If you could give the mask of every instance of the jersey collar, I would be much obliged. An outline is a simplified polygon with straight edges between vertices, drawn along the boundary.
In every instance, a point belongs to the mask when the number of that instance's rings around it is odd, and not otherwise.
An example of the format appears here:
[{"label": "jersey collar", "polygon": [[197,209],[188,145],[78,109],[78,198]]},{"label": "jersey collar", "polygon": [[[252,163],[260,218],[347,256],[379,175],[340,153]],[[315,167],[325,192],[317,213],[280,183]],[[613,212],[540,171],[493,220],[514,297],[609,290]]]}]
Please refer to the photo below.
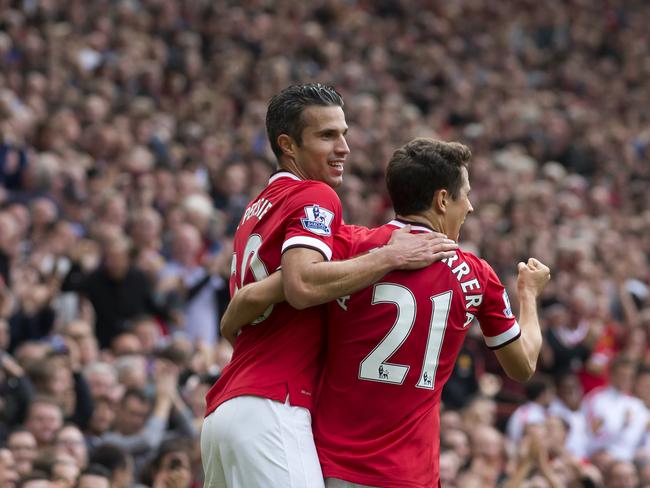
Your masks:
[{"label": "jersey collar", "polygon": [[269,180],[269,185],[281,178],[289,178],[297,181],[301,181],[301,178],[288,171],[280,169],[272,174]]},{"label": "jersey collar", "polygon": [[412,230],[416,230],[426,232],[435,232],[432,228],[426,225],[419,222],[413,222],[401,219],[394,219],[387,224],[392,225],[401,228],[405,227],[407,225],[411,225]]}]

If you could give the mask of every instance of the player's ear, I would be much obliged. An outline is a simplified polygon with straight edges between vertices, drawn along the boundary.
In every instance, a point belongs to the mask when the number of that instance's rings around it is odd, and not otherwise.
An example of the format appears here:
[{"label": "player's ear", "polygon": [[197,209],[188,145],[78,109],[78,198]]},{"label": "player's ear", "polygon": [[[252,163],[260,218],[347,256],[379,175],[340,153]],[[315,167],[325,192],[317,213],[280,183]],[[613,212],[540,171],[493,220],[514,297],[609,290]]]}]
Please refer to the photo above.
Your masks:
[{"label": "player's ear", "polygon": [[435,210],[441,213],[446,213],[448,202],[450,197],[449,192],[445,189],[441,189],[434,194],[433,206]]},{"label": "player's ear", "polygon": [[293,158],[295,156],[294,145],[294,141],[292,137],[287,134],[280,134],[277,139],[278,144],[283,153],[288,156]]}]

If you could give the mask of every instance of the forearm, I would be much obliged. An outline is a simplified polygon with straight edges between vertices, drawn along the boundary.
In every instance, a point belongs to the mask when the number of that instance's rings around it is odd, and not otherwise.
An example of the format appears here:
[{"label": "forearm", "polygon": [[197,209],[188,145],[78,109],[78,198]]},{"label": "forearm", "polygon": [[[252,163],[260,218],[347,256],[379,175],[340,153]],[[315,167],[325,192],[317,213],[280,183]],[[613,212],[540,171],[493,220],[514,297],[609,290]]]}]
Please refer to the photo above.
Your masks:
[{"label": "forearm", "polygon": [[515,471],[509,479],[505,483],[502,488],[519,488],[522,484],[532,469],[532,465],[529,461],[525,460],[518,464]]},{"label": "forearm", "polygon": [[94,401],[89,386],[81,373],[73,373],[76,399],[75,405],[74,420],[76,424],[85,429],[92,416],[94,409]]},{"label": "forearm", "polygon": [[520,306],[519,323],[521,331],[521,342],[526,361],[531,371],[531,375],[535,371],[542,344],[542,336],[538,318],[536,298],[534,294],[527,290],[519,290],[519,296]]},{"label": "forearm", "polygon": [[136,454],[148,452],[152,450],[157,449],[164,435],[167,419],[153,416],[147,420],[143,429],[139,433],[131,435],[124,435],[114,432],[105,433],[101,438],[103,442],[114,444],[123,449],[131,454]]},{"label": "forearm", "polygon": [[544,477],[549,484],[551,488],[561,488],[562,486],[556,476],[553,472],[550,466],[546,465],[548,466],[541,467],[540,470],[541,475]]},{"label": "forearm", "polygon": [[630,294],[623,283],[619,287],[619,297],[626,325],[630,327],[634,327],[640,324],[640,320],[639,314],[635,304]]},{"label": "forearm", "polygon": [[382,278],[385,274],[399,266],[392,257],[388,249],[384,247],[372,252],[344,261],[319,262],[315,261],[306,267],[292,266],[290,262],[286,264],[283,256],[283,264],[284,276],[283,281],[285,298],[295,309],[301,309],[326,303],[342,296],[348,295],[368,286]]},{"label": "forearm", "polygon": [[255,320],[271,305],[285,300],[282,282],[282,272],[279,271],[262,280],[245,286],[236,292],[229,304],[221,320],[220,327],[222,336],[229,340],[232,343],[241,329]]},{"label": "forearm", "polygon": [[173,420],[176,424],[176,429],[181,435],[192,438],[198,437],[199,430],[196,429],[194,425],[194,418],[191,411],[178,396],[174,400],[175,411],[173,411]]},{"label": "forearm", "polygon": [[520,291],[519,295],[520,305],[520,311],[518,319],[520,330],[520,337],[515,341],[495,351],[497,358],[507,375],[512,379],[519,382],[524,382],[529,380],[535,372],[538,358],[542,343],[542,337],[538,322],[535,297],[534,293]]},{"label": "forearm", "polygon": [[166,396],[160,395],[162,396],[157,396],[154,405],[151,416],[161,418],[166,420],[169,416],[171,409],[173,405],[172,399]]}]

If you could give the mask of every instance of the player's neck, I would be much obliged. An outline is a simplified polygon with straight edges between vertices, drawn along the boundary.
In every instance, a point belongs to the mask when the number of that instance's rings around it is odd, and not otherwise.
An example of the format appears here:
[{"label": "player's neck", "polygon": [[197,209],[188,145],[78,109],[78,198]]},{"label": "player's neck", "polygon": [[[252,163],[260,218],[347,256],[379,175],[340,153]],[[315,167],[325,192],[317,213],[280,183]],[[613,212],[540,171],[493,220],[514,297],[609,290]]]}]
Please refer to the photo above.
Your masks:
[{"label": "player's neck", "polygon": [[279,168],[280,171],[285,171],[289,172],[303,180],[310,179],[304,173],[298,164],[293,160],[284,159],[280,161]]},{"label": "player's neck", "polygon": [[423,213],[424,214],[420,214],[396,215],[397,220],[403,221],[404,223],[420,224],[433,230],[439,232],[443,232],[442,227],[435,217],[431,217]]}]

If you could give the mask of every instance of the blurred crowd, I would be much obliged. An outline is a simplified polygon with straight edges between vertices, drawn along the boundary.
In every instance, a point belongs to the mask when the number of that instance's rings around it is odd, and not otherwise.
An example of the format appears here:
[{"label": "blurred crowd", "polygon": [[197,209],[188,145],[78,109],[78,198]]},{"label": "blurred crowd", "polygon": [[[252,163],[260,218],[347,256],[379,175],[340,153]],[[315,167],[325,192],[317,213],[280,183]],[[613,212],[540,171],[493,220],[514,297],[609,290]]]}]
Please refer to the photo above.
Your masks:
[{"label": "blurred crowd", "polygon": [[389,221],[391,213],[383,182],[384,166],[395,147],[418,135],[462,141],[474,151],[470,169],[474,213],[464,225],[460,245],[488,260],[513,293],[517,261],[534,255],[552,267],[552,279],[540,304],[545,341],[537,378],[523,388],[501,377],[494,357],[474,334],[468,339],[443,398],[441,469],[444,487],[650,487],[650,335],[650,87],[650,4],[644,1],[564,0],[535,1],[275,0],[0,0],[0,486],[188,488],[202,485],[198,444],[205,394],[233,350],[218,334],[219,317],[228,302],[231,238],[247,202],[261,190],[276,166],[264,130],[265,105],[273,94],[295,81],[320,81],[334,85],[345,97],[351,152],[341,193],[346,222],[371,226]]}]

